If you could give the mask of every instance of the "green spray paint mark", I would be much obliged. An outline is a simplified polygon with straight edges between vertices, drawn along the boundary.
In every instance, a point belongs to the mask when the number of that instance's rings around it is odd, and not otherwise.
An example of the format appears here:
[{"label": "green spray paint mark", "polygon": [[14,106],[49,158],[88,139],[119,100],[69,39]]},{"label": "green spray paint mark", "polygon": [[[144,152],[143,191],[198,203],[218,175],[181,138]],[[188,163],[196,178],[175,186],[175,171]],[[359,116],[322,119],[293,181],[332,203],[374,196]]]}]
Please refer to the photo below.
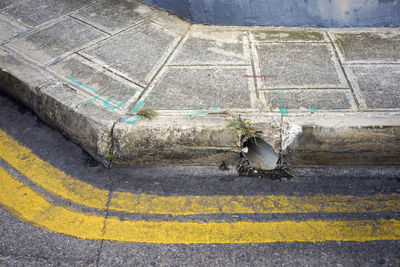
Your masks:
[{"label": "green spray paint mark", "polygon": [[319,111],[319,109],[311,108],[306,108],[310,111],[315,112]]},{"label": "green spray paint mark", "polygon": [[187,117],[185,118],[192,119],[197,116],[205,114],[212,112],[217,111],[221,109],[220,107],[215,107],[215,108],[208,110],[193,110],[195,113],[196,111],[196,113],[189,115],[185,116]]}]

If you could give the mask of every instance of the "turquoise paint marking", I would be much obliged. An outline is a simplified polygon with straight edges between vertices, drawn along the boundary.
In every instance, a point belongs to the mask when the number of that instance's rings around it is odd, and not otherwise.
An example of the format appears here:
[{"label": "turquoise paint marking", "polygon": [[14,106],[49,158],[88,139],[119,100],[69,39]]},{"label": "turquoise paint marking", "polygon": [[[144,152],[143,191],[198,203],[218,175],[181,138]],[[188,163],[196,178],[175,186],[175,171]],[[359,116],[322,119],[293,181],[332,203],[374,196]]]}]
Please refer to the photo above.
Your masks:
[{"label": "turquoise paint marking", "polygon": [[218,107],[208,110],[193,110],[195,113],[196,111],[196,113],[189,115],[186,116],[187,119],[192,119],[197,116],[206,114],[212,112],[217,111],[221,109],[220,107]]},{"label": "turquoise paint marking", "polygon": [[[126,103],[126,101],[120,100],[116,98],[110,98],[106,100],[105,99],[104,104],[105,106],[110,109],[113,110],[120,107]],[[113,100],[120,101],[120,104],[116,106],[113,106],[109,104],[108,103]]]},{"label": "turquoise paint marking", "polygon": [[89,99],[89,100],[85,102],[87,104],[93,101],[94,100],[95,100],[101,96],[102,95],[98,95],[94,97],[95,98]]},{"label": "turquoise paint marking", "polygon": [[146,96],[145,98],[136,105],[130,112],[130,113],[134,113],[138,112],[138,110],[142,107],[144,103],[147,98]]},{"label": "turquoise paint marking", "polygon": [[[135,124],[140,120],[141,116],[132,116],[128,115],[126,116],[122,118],[121,117],[121,121],[130,125],[134,125]],[[134,118],[133,120],[129,121],[129,119],[132,119],[130,118]],[[129,118],[126,118],[127,117]]]},{"label": "turquoise paint marking", "polygon": [[306,108],[309,110],[313,112],[315,112],[319,111],[319,109],[311,108]]},{"label": "turquoise paint marking", "polygon": [[283,115],[285,115],[289,114],[289,110],[285,109],[280,109],[280,113]]},{"label": "turquoise paint marking", "polygon": [[[284,106],[284,100],[281,94],[281,90],[273,90],[273,92],[277,94],[279,102],[279,104],[281,107]],[[289,110],[287,109],[283,109],[281,108],[279,109],[281,114],[284,115],[285,115],[289,114]]]},{"label": "turquoise paint marking", "polygon": [[[103,104],[108,108],[112,110],[119,108],[125,104],[127,102],[116,98],[112,97],[113,98],[106,99]],[[83,83],[77,80],[73,77],[71,75],[70,80],[71,81],[76,84],[92,91],[93,92],[97,93],[98,95],[91,99],[90,99],[84,103],[88,104],[102,96],[101,95],[100,92],[86,84]],[[112,105],[108,103],[111,101],[113,100],[118,101],[121,103],[118,105]]]},{"label": "turquoise paint marking", "polygon": [[338,111],[342,111],[344,109],[340,108],[333,108],[333,110]]},{"label": "turquoise paint marking", "polygon": [[88,85],[85,84],[78,81],[73,77],[71,75],[70,80],[71,81],[76,84],[88,89],[96,93],[100,94],[98,90],[97,92],[97,90],[93,88]]},{"label": "turquoise paint marking", "polygon": [[93,98],[88,100],[88,101],[84,102],[87,104],[90,103],[95,100],[101,96],[100,93],[100,92],[93,88],[88,85],[84,84],[85,83],[80,82],[73,77],[71,75],[70,80],[71,81],[77,85],[81,86],[92,91],[93,92],[97,93],[98,95]]}]

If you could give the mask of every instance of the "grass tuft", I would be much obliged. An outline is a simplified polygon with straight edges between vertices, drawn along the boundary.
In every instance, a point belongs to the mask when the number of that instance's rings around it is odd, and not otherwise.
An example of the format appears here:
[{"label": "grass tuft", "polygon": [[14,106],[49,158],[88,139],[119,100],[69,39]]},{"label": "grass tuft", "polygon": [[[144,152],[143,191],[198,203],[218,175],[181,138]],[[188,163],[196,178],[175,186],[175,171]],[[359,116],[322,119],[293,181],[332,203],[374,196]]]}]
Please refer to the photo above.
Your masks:
[{"label": "grass tuft", "polygon": [[108,161],[111,162],[115,159],[115,155],[111,152],[109,150],[105,150],[105,155]]},{"label": "grass tuft", "polygon": [[142,117],[146,118],[150,120],[157,116],[158,114],[154,110],[150,109],[142,109],[138,111],[137,115],[141,116]]},{"label": "grass tuft", "polygon": [[228,123],[227,127],[232,129],[233,130],[239,135],[240,135],[242,139],[248,137],[246,138],[251,138],[255,136],[256,134],[256,132],[252,125],[248,120],[242,119],[240,115],[238,116],[228,120],[229,124]]}]

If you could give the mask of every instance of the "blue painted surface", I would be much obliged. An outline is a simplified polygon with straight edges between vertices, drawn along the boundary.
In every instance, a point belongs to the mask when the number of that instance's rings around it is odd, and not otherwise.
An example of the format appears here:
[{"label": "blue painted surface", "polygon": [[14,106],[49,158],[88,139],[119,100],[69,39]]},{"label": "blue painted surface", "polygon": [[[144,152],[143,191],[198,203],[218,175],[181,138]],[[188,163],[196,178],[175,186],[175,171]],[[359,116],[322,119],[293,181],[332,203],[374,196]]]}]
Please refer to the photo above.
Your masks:
[{"label": "blue painted surface", "polygon": [[383,26],[400,26],[400,0],[142,0],[162,9],[170,11],[178,15],[195,23],[226,25],[264,25],[287,26],[335,27],[360,27]]}]

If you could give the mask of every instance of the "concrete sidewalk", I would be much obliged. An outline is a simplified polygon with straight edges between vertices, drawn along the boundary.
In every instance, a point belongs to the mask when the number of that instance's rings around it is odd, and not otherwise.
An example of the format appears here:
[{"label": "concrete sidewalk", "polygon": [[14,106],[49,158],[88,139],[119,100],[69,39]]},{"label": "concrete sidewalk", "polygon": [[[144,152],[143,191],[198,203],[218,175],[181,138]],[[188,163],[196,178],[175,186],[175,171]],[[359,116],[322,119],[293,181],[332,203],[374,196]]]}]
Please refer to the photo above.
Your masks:
[{"label": "concrete sidewalk", "polygon": [[[13,96],[30,107],[44,120],[58,129],[102,162],[112,161],[120,165],[134,165],[183,163],[218,164],[238,161],[241,148],[241,136],[228,127],[229,119],[238,120],[238,115],[248,122],[250,132],[272,146],[284,165],[400,165],[400,28],[337,29],[318,29],[271,27],[229,27],[192,25],[174,16],[135,1],[119,0],[75,0],[9,1],[0,2],[0,89]],[[150,120],[140,112],[147,109],[157,111],[157,116]]]}]

